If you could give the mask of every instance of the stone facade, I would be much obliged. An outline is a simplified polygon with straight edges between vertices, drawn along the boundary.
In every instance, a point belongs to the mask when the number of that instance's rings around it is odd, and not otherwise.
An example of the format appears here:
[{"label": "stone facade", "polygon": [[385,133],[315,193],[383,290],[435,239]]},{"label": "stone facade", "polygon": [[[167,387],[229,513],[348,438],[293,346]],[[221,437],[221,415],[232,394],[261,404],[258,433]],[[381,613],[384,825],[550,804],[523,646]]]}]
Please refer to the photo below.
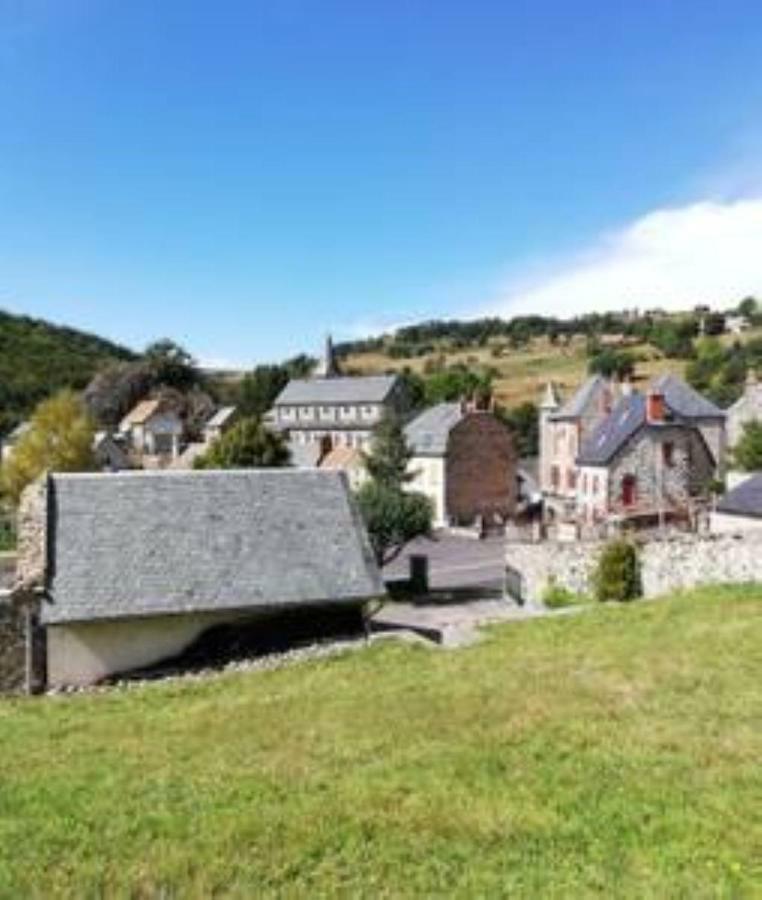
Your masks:
[{"label": "stone facade", "polygon": [[743,434],[744,425],[749,422],[762,421],[762,385],[758,381],[756,375],[751,374],[747,380],[743,395],[728,409],[726,422],[728,446],[732,448],[736,446]]},{"label": "stone facade", "polygon": [[715,472],[714,461],[699,430],[691,427],[663,425],[658,427],[645,427],[637,432],[607,466],[580,466],[576,506],[586,522],[602,521],[612,513],[684,510],[688,508],[692,500],[703,494]]},{"label": "stone facade", "polygon": [[[646,598],[705,584],[752,582],[762,581],[762,533],[751,534],[684,535],[638,542],[643,594]],[[543,542],[539,543],[510,543],[507,547],[506,562],[511,581],[526,602],[540,602],[549,583],[553,582],[573,592],[585,594],[591,592],[591,578],[605,543],[601,541],[581,541],[576,543]]]}]

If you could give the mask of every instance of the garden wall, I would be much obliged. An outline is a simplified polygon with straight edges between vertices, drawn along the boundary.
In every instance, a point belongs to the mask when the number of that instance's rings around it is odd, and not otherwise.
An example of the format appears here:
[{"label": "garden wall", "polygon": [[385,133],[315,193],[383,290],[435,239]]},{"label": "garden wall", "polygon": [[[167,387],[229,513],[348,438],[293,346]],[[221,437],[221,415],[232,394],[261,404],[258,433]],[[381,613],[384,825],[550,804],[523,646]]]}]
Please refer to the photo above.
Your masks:
[{"label": "garden wall", "polygon": [[[762,534],[751,533],[742,535],[722,534],[682,535],[639,542],[639,555],[644,596],[651,597],[677,590],[705,584],[762,581]],[[506,561],[508,572],[508,582],[517,585],[522,599],[531,602],[540,602],[549,580],[576,593],[590,593],[591,577],[605,543],[600,541],[581,541],[574,543],[546,542],[537,543],[508,543]]]}]

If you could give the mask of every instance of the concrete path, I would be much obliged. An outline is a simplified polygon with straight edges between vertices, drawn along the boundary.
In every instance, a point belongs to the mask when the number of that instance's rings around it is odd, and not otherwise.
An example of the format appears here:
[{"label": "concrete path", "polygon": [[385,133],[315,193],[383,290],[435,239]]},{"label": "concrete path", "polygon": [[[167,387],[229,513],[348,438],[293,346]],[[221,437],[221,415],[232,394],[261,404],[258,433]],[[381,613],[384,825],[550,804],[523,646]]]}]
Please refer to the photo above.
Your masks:
[{"label": "concrete path", "polygon": [[407,546],[402,554],[384,569],[384,577],[388,579],[405,578],[409,573],[409,556],[414,555],[426,555],[429,559],[429,574],[430,586],[433,590],[470,589],[480,587],[501,588],[505,572],[505,539],[501,537],[491,537],[480,540],[465,537],[440,534],[434,540],[418,539]]},{"label": "concrete path", "polygon": [[525,620],[549,615],[549,611],[540,607],[518,606],[509,601],[494,599],[485,599],[461,603],[445,604],[418,604],[389,602],[371,618],[372,631],[407,629],[445,647],[465,646],[479,639],[479,629],[483,626],[499,622]]}]

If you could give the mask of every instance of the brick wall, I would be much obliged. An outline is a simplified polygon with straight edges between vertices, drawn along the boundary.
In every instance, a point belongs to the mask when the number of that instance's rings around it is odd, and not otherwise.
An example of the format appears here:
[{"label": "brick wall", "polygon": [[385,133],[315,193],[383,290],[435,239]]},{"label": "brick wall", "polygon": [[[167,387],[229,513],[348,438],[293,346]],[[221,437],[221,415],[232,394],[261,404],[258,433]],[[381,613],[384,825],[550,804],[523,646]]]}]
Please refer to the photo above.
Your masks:
[{"label": "brick wall", "polygon": [[516,471],[517,463],[512,437],[508,429],[489,412],[473,412],[468,414],[451,430],[447,447],[445,504],[448,517],[455,524],[470,525],[478,515],[489,521],[496,519],[504,520],[514,515],[517,497]]}]

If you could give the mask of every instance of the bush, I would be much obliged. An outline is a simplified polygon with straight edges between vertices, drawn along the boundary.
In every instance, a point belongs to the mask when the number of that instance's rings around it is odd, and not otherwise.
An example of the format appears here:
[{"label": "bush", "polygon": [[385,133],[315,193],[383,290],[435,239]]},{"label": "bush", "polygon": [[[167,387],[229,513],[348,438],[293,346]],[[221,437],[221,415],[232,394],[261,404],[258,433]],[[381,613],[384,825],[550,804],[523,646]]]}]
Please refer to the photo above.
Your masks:
[{"label": "bush", "polygon": [[583,599],[579,595],[560,585],[552,578],[546,586],[542,596],[543,605],[551,609],[563,608],[579,604]]},{"label": "bush", "polygon": [[593,586],[596,599],[601,602],[610,601],[622,602],[632,600],[639,596],[641,592],[639,565],[636,547],[629,540],[619,539],[611,542],[604,548],[593,577]]}]

